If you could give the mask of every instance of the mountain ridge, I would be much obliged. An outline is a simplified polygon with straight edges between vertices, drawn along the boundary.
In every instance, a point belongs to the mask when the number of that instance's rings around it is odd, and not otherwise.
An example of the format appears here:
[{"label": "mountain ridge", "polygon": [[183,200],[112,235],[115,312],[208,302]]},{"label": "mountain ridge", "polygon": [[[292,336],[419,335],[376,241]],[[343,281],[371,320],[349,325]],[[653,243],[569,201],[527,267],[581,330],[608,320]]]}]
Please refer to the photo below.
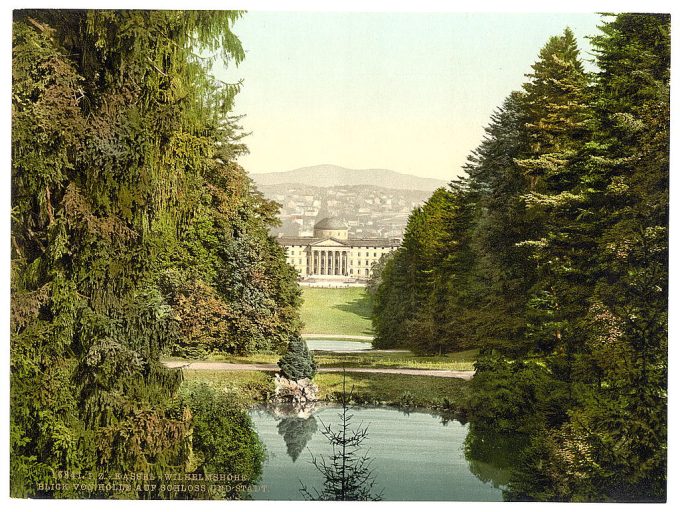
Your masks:
[{"label": "mountain ridge", "polygon": [[262,173],[249,175],[256,184],[267,186],[299,183],[311,186],[324,187],[363,185],[371,185],[400,190],[413,190],[432,191],[447,184],[447,181],[431,178],[426,178],[387,169],[351,169],[331,164],[319,164],[285,171]]}]

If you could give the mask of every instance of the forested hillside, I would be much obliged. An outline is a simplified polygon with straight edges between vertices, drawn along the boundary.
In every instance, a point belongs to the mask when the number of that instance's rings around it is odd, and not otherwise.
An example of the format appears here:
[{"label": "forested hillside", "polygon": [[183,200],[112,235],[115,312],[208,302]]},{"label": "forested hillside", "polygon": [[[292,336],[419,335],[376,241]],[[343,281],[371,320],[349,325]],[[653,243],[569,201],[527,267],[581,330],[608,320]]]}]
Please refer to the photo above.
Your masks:
[{"label": "forested hillside", "polygon": [[666,491],[667,347],[670,19],[668,15],[624,14],[604,19],[600,34],[592,39],[597,72],[586,72],[571,30],[550,39],[540,53],[521,91],[513,92],[492,117],[482,144],[473,152],[466,167],[467,177],[439,190],[410,217],[402,247],[386,261],[375,291],[375,345],[382,348],[403,347],[422,353],[438,353],[474,347],[481,349],[472,388],[470,450],[485,439],[484,432],[516,432],[524,439],[506,498],[528,500],[610,500],[663,501]]},{"label": "forested hillside", "polygon": [[[13,26],[12,155],[11,374],[11,492],[13,496],[182,497],[180,493],[121,488],[79,490],[52,486],[64,482],[64,475],[83,474],[83,483],[106,481],[107,475],[134,472],[157,475],[166,470],[234,472],[255,479],[263,453],[245,415],[236,405],[204,388],[178,398],[181,373],[159,364],[161,354],[202,355],[215,350],[239,353],[284,349],[299,329],[299,288],[278,244],[266,234],[276,220],[277,207],[259,194],[235,158],[246,149],[240,141],[240,130],[230,112],[238,86],[218,82],[208,72],[212,60],[221,59],[233,66],[244,58],[244,50],[230,28],[241,13],[222,11],[41,11],[16,11]],[[222,438],[219,449],[210,444]]]}]

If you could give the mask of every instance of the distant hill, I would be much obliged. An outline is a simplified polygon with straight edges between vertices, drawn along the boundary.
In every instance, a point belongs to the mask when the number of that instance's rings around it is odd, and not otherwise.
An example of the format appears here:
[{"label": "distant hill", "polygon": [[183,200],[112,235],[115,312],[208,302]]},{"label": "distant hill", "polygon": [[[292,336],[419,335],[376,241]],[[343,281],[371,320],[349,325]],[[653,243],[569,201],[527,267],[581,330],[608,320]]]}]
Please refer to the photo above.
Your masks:
[{"label": "distant hill", "polygon": [[432,192],[439,187],[447,185],[447,181],[430,178],[424,178],[385,169],[349,169],[329,164],[323,164],[286,171],[256,174],[250,174],[256,184],[262,186],[299,183],[311,186],[322,187],[362,185],[371,185],[400,190],[416,190]]}]

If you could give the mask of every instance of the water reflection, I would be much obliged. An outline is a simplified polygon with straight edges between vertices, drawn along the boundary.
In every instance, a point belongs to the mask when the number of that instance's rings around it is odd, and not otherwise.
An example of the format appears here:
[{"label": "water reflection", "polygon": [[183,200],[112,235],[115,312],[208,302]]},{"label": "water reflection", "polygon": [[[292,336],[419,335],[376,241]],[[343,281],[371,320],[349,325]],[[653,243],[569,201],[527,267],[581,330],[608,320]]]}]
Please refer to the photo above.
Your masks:
[{"label": "water reflection", "polygon": [[[278,418],[277,431],[285,442],[287,454],[295,463],[317,430],[331,444],[331,453],[313,453],[309,451],[306,461],[311,463],[323,477],[323,483],[320,489],[308,487],[302,482],[301,494],[304,499],[342,501],[371,500],[379,500],[383,494],[374,491],[375,472],[372,466],[372,460],[362,448],[362,442],[368,438],[368,426],[361,423],[356,428],[352,428],[352,419],[351,408],[344,402],[335,424],[324,424],[323,420],[318,422],[314,415],[316,405],[279,405],[267,411],[273,416]],[[408,411],[403,412],[408,417]]]},{"label": "water reflection", "polygon": [[305,340],[310,351],[344,352],[361,352],[370,350],[373,348],[371,342],[364,342],[341,340],[319,339],[307,339]]},{"label": "water reflection", "polygon": [[[466,441],[471,426],[463,424],[451,417],[443,417],[430,411],[411,410],[407,411],[384,407],[356,407],[350,431],[362,425],[371,427],[360,454],[371,458],[378,489],[384,489],[383,500],[499,501],[508,477],[504,464],[496,465],[495,457],[504,462],[505,456],[498,453],[485,454],[483,448],[488,446],[486,437],[471,437]],[[300,500],[301,481],[309,489],[324,489],[325,478],[310,461],[311,457],[324,455],[327,461],[332,449],[321,431],[324,425],[332,425],[337,433],[341,406],[335,404],[317,403],[313,409],[304,410],[279,407],[273,408],[253,408],[251,415],[259,435],[266,447],[267,454],[261,483],[266,487],[266,491],[253,491],[253,498],[268,500]]]},{"label": "water reflection", "polygon": [[495,488],[504,489],[509,482],[514,466],[519,459],[520,452],[526,444],[526,440],[523,436],[503,434],[478,428],[471,424],[465,440],[465,456],[468,462],[470,471],[482,481],[486,483],[491,483]]},{"label": "water reflection", "polygon": [[277,431],[283,438],[286,444],[287,453],[291,458],[294,463],[296,461],[314,434],[318,429],[318,424],[314,416],[311,414],[308,418],[295,416],[282,418],[277,425]]},{"label": "water reflection", "polygon": [[331,446],[331,452],[328,456],[311,454],[311,462],[323,478],[323,484],[320,489],[313,487],[309,487],[303,481],[300,491],[304,498],[310,500],[339,501],[378,501],[382,499],[383,491],[374,491],[376,478],[373,463],[373,458],[368,456],[368,450],[364,450],[362,445],[368,438],[368,426],[360,422],[355,428],[352,424],[353,415],[349,403],[352,398],[352,391],[347,394],[345,379],[343,374],[343,385],[341,410],[338,414],[338,425],[334,426],[321,421],[322,427],[321,432]]}]

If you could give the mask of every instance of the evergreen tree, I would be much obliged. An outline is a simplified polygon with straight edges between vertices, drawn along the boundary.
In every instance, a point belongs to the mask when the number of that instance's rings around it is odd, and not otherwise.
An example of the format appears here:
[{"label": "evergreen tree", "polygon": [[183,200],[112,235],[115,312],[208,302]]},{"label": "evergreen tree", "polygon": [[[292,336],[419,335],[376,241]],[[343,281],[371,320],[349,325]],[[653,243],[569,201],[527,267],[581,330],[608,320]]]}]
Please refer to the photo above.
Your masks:
[{"label": "evergreen tree", "polygon": [[664,500],[666,490],[668,266],[668,206],[670,101],[669,94],[670,62],[670,17],[666,15],[621,14],[603,26],[603,35],[594,39],[599,69],[595,84],[597,121],[596,142],[588,175],[589,181],[596,185],[588,200],[597,220],[598,236],[595,253],[598,277],[590,304],[587,345],[583,360],[583,374],[598,376],[584,381],[582,404],[568,427],[574,436],[585,437],[594,462],[585,472],[596,485],[613,489],[616,499],[652,501]]},{"label": "evergreen tree", "polygon": [[526,337],[527,317],[526,307],[535,278],[535,268],[530,258],[530,249],[519,243],[535,236],[539,227],[527,210],[522,197],[528,190],[527,178],[516,162],[528,154],[529,150],[524,94],[516,91],[508,97],[502,106],[493,114],[483,142],[471,155],[465,168],[469,178],[470,200],[477,205],[471,243],[476,257],[477,281],[480,291],[478,306],[474,311],[476,318],[476,341],[484,353],[498,352],[511,356],[526,355],[530,348]]},{"label": "evergreen tree", "polygon": [[547,42],[522,91],[513,93],[493,116],[484,140],[465,166],[469,177],[436,194],[410,217],[403,245],[385,267],[377,293],[374,323],[378,344],[404,346],[416,351],[435,352],[470,342],[481,349],[472,386],[471,419],[479,431],[521,432],[526,441],[505,494],[510,500],[604,500],[657,501],[665,498],[666,457],[669,99],[669,16],[624,13],[602,26],[602,35],[593,38],[599,70],[591,76],[583,71],[573,34],[568,30]]},{"label": "evergreen tree", "polygon": [[375,481],[374,472],[371,466],[372,460],[366,453],[362,453],[361,445],[368,436],[368,427],[360,426],[355,430],[350,427],[353,416],[348,405],[352,398],[353,389],[346,393],[346,381],[343,373],[342,411],[338,414],[340,421],[340,427],[336,432],[331,425],[326,425],[322,422],[322,433],[332,446],[332,455],[327,459],[322,456],[318,457],[312,456],[312,463],[324,478],[322,490],[313,489],[309,490],[304,484],[300,491],[305,499],[328,501],[378,501],[382,499],[382,492],[374,492]]},{"label": "evergreen tree", "polygon": [[316,364],[312,355],[308,349],[305,341],[299,335],[292,337],[287,352],[278,362],[282,375],[290,380],[312,379],[316,372]]},{"label": "evergreen tree", "polygon": [[396,250],[386,264],[381,274],[381,283],[378,287],[374,299],[373,315],[372,322],[376,334],[373,343],[374,348],[392,348],[405,346],[407,337],[405,325],[416,313],[423,294],[422,290],[424,283],[421,279],[420,245],[416,237],[425,222],[424,215],[421,208],[417,208],[410,214],[406,229],[402,246]]},{"label": "evergreen tree", "polygon": [[372,297],[374,298],[382,281],[383,272],[388,260],[392,257],[393,253],[392,252],[381,255],[377,262],[374,263],[371,270],[371,274],[366,285],[366,292]]},{"label": "evergreen tree", "polygon": [[[527,453],[523,475],[538,474],[545,481],[538,485],[520,475],[509,485],[509,496],[514,499],[662,501],[666,494],[667,298],[668,254],[667,238],[668,208],[669,104],[668,87],[670,54],[669,16],[623,14],[603,26],[603,35],[594,38],[599,69],[593,91],[595,127],[591,142],[585,147],[581,181],[579,231],[588,235],[586,244],[581,236],[576,268],[591,270],[581,272],[581,282],[588,285],[589,294],[584,303],[587,308],[582,323],[583,345],[576,354],[572,379],[576,386],[568,421],[539,440],[535,437],[533,458]],[[584,296],[575,286],[570,290],[573,301]]]},{"label": "evergreen tree", "polygon": [[375,296],[373,321],[376,332],[375,346],[382,348],[398,346],[407,347],[419,353],[440,353],[469,346],[466,341],[469,337],[466,326],[454,311],[459,312],[463,309],[460,304],[471,297],[467,293],[458,293],[461,287],[457,279],[466,279],[468,274],[462,270],[472,264],[467,235],[470,228],[471,214],[465,189],[452,184],[448,189],[438,189],[426,203],[411,214],[407,225],[403,244],[385,265]]},{"label": "evergreen tree", "polygon": [[[540,59],[533,67],[530,81],[524,86],[530,148],[529,157],[516,161],[529,180],[529,192],[523,196],[530,215],[540,225],[536,238],[520,242],[531,249],[531,256],[536,264],[536,281],[532,288],[528,305],[529,325],[528,337],[532,342],[534,350],[547,354],[564,353],[568,373],[575,353],[583,342],[580,320],[586,315],[588,292],[592,287],[592,277],[588,271],[588,255],[592,254],[593,240],[587,236],[587,218],[583,213],[581,150],[585,141],[589,140],[591,112],[586,89],[587,79],[578,56],[578,49],[572,32],[568,28],[561,37],[553,37],[539,54]],[[570,375],[563,375],[564,380],[570,380]]]},{"label": "evergreen tree", "polygon": [[[169,468],[184,468],[190,455],[191,414],[173,408],[182,373],[160,365],[160,356],[189,341],[195,353],[214,350],[247,351],[284,347],[298,328],[299,291],[280,247],[266,233],[275,216],[274,204],[261,199],[234,158],[244,151],[236,121],[228,115],[238,86],[219,83],[206,70],[214,58],[237,64],[245,54],[231,27],[241,13],[228,11],[98,11],[35,10],[16,11],[13,25],[12,180],[11,495],[71,497],[72,491],[36,491],[37,483],[52,483],[59,471],[145,472],[154,475]],[[83,494],[90,497],[134,497],[137,493],[108,493],[96,490]],[[198,296],[206,309],[198,313],[188,305]],[[214,55],[206,60],[199,52]]]}]

